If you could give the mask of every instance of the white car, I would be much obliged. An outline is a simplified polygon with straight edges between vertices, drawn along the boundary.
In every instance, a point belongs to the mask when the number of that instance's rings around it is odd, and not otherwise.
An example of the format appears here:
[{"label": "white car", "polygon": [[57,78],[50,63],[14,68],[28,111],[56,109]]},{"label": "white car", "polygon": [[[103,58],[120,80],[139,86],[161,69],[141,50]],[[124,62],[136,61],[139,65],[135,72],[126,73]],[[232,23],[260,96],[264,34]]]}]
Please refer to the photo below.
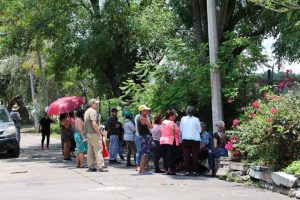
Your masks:
[{"label": "white car", "polygon": [[0,152],[3,153],[7,153],[11,155],[13,157],[19,157],[20,151],[20,146],[18,140],[17,142],[16,133],[16,129],[14,123],[9,114],[6,108],[0,105]]}]

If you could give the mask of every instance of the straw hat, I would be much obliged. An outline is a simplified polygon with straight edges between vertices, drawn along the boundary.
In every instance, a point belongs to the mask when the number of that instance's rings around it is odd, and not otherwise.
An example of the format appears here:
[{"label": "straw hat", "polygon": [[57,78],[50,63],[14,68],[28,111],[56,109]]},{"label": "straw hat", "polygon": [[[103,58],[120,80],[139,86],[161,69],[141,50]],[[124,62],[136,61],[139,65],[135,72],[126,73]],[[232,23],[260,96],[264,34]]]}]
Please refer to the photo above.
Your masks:
[{"label": "straw hat", "polygon": [[20,107],[16,104],[14,106],[13,104],[12,111],[18,111]]},{"label": "straw hat", "polygon": [[94,104],[98,104],[100,101],[97,99],[91,99],[88,104],[90,105]]},{"label": "straw hat", "polygon": [[139,111],[150,110],[152,109],[150,108],[145,105],[141,105],[140,107],[139,105],[139,109],[138,107]]}]

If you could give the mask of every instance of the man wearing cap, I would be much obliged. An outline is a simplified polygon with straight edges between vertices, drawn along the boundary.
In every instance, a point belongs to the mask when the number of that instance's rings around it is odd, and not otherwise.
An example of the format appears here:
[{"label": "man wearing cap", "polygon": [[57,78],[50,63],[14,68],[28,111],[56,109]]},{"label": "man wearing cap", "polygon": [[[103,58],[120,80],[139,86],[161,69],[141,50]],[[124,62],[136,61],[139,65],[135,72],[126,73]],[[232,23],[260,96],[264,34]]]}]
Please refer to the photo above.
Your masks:
[{"label": "man wearing cap", "polygon": [[14,106],[13,104],[12,110],[10,114],[11,117],[15,125],[16,129],[16,137],[18,142],[20,142],[21,137],[20,132],[21,120],[22,120],[18,111],[19,109],[19,107],[16,103]]},{"label": "man wearing cap", "polygon": [[[89,102],[89,106],[90,106],[85,113],[84,117],[85,125],[85,132],[87,133],[88,143],[88,148],[87,159],[89,171],[94,171],[103,172],[104,164],[104,160],[102,154],[102,136],[100,132],[100,128],[98,124],[98,115],[97,110],[99,102],[99,100],[93,99],[92,98]],[[96,160],[96,168],[94,167],[94,163]]]},{"label": "man wearing cap", "polygon": [[150,173],[148,172],[146,172],[145,169],[148,159],[149,155],[151,152],[151,136],[150,129],[154,128],[153,127],[153,126],[149,121],[148,119],[150,108],[145,105],[142,105],[139,107],[140,115],[137,120],[137,126],[141,140],[141,144],[142,156],[140,164],[140,169],[139,173],[142,175],[146,175]]}]

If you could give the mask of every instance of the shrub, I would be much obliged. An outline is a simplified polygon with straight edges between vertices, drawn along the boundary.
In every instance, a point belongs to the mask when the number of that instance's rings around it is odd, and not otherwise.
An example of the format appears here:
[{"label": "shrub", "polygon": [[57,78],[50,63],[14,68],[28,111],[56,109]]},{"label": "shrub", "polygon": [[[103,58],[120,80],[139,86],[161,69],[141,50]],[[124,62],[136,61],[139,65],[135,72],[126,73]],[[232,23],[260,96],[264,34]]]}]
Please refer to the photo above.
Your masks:
[{"label": "shrub", "polygon": [[234,145],[234,148],[239,150],[244,158],[250,162],[271,166],[277,169],[282,168],[293,161],[299,159],[300,153],[300,95],[297,89],[281,95],[276,95],[269,93],[268,95],[264,95],[264,99],[258,100],[254,102],[248,107],[242,109],[244,113],[238,118],[239,125],[234,124],[234,130],[227,133],[232,136],[236,136],[240,139],[238,143]]},{"label": "shrub", "polygon": [[54,134],[60,134],[60,127],[58,123],[52,123],[51,126],[51,133]]},{"label": "shrub", "polygon": [[295,174],[300,173],[300,160],[292,162],[287,168],[286,167],[284,171],[289,174]]}]

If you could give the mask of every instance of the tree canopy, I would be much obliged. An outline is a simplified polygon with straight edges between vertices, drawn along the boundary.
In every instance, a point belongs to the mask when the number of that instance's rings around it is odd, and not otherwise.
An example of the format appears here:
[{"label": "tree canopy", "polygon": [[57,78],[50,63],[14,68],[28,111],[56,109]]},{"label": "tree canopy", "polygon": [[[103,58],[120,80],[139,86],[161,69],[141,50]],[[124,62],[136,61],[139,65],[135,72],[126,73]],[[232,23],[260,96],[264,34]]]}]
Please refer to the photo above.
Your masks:
[{"label": "tree canopy", "polygon": [[[182,112],[188,104],[195,105],[201,114],[210,118],[210,91],[208,53],[208,31],[206,0],[175,0],[171,1],[157,0],[56,0],[14,0],[8,1],[0,0],[0,55],[3,60],[17,56],[21,63],[27,62],[32,54],[40,53],[43,66],[35,71],[37,92],[41,93],[45,88],[40,84],[45,82],[53,99],[65,95],[81,95],[88,98],[99,97],[103,99],[119,98],[122,106],[134,108],[141,103],[146,103],[153,107],[157,113],[162,113],[167,107],[175,107]],[[298,43],[299,14],[297,1],[289,0],[284,1],[254,0],[249,1],[231,0],[217,1],[217,23],[219,48],[219,59],[218,66],[222,72],[223,99],[224,109],[226,118],[230,119],[235,108],[243,105],[258,95],[256,79],[254,72],[258,65],[267,63],[267,57],[262,54],[262,40],[271,36],[278,39],[274,46],[274,52],[279,60],[286,59],[292,61],[299,60]],[[236,104],[227,106],[227,99],[235,100]],[[23,64],[20,64],[18,70],[24,70]],[[7,97],[0,96],[8,101]],[[43,69],[45,76],[43,80]]]}]

